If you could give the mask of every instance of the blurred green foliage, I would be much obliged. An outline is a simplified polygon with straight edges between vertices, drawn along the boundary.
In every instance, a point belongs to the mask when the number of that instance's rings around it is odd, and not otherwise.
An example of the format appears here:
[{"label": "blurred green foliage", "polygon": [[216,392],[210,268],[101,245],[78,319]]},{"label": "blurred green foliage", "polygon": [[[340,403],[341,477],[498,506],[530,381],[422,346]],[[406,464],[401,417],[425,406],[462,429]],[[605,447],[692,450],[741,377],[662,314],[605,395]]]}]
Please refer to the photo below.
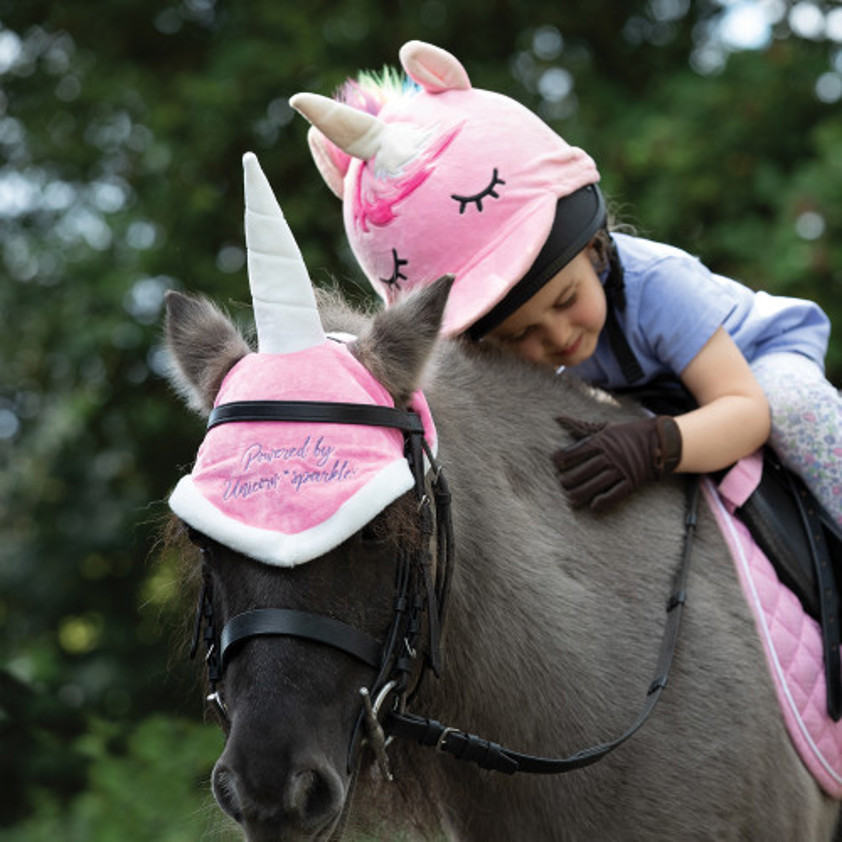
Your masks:
[{"label": "blurred green foliage", "polygon": [[[321,181],[306,149],[306,126],[286,102],[299,89],[327,94],[356,70],[396,64],[398,47],[411,37],[433,41],[458,55],[477,86],[502,91],[538,111],[567,139],[592,153],[620,218],[644,234],[697,252],[715,269],[777,293],[815,298],[840,324],[842,309],[842,56],[838,2],[806,2],[826,24],[820,32],[798,22],[792,3],[764,4],[779,13],[766,42],[754,49],[731,49],[721,39],[729,8],[716,0],[581,0],[564,4],[542,0],[395,0],[386,15],[375,0],[253,0],[247,4],[214,0],[0,0],[0,380],[0,757],[0,839],[171,840],[227,837],[208,804],[207,778],[221,739],[213,726],[201,724],[201,695],[194,670],[173,646],[191,619],[176,558],[156,558],[167,493],[193,458],[202,425],[181,408],[164,383],[159,327],[163,292],[170,287],[202,291],[249,324],[242,232],[241,154],[254,149],[275,188],[316,282],[336,279],[351,298],[367,295],[342,236],[340,205]],[[842,380],[842,343],[834,336],[828,362],[832,379]]]},{"label": "blurred green foliage", "polygon": [[[202,724],[171,716],[154,715],[146,718],[130,729],[98,718],[91,718],[84,733],[73,741],[70,768],[81,762],[87,767],[84,785],[71,799],[62,795],[60,787],[37,786],[30,794],[32,814],[12,828],[0,831],[2,842],[89,842],[93,840],[120,840],[124,842],[194,842],[199,838],[223,842],[238,838],[232,823],[224,818],[214,803],[206,785],[215,756],[221,749],[222,738],[216,730]],[[30,758],[48,755],[44,750],[20,755]],[[63,777],[68,773],[58,767],[53,773]]]}]

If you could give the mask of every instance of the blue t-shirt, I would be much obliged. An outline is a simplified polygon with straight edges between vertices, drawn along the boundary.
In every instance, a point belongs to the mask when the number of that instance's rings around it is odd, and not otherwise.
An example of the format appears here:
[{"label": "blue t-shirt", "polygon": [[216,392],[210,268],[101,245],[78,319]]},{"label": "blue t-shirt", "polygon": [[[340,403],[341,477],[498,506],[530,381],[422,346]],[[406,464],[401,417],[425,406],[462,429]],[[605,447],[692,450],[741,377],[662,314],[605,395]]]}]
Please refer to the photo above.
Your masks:
[{"label": "blue t-shirt", "polygon": [[[711,272],[696,258],[677,248],[628,235],[613,234],[623,268],[626,303],[625,311],[617,311],[618,322],[644,373],[641,385],[661,375],[680,375],[720,326],[727,331],[750,363],[762,355],[774,352],[797,352],[813,360],[823,369],[830,331],[830,322],[819,306],[809,301],[756,292],[733,280]],[[610,347],[607,331],[602,331],[593,357],[568,369],[586,382],[606,388],[629,386]]]}]

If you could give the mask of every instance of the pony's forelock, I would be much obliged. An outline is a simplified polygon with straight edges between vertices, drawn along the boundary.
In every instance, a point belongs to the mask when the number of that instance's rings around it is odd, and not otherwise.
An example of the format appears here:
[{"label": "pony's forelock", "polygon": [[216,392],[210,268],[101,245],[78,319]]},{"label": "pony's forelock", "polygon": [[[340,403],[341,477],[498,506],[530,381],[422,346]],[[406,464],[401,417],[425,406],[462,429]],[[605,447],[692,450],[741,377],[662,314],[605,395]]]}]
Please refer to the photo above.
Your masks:
[{"label": "pony's forelock", "polygon": [[382,71],[361,71],[356,78],[350,78],[340,86],[334,96],[335,99],[357,109],[376,116],[386,103],[395,99],[414,95],[422,90],[413,80],[391,67],[385,65]]}]

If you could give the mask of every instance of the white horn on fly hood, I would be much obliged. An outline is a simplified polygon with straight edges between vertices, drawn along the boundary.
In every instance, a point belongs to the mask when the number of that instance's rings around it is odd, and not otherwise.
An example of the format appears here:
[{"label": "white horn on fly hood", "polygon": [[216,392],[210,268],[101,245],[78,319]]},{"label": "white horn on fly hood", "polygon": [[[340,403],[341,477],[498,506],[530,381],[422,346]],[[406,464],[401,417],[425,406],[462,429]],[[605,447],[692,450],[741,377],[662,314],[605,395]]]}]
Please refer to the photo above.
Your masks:
[{"label": "white horn on fly hood", "polygon": [[310,278],[299,249],[268,181],[254,153],[248,152],[243,157],[245,196],[245,230],[249,279],[260,353],[289,353],[304,350],[322,343],[325,339]]}]

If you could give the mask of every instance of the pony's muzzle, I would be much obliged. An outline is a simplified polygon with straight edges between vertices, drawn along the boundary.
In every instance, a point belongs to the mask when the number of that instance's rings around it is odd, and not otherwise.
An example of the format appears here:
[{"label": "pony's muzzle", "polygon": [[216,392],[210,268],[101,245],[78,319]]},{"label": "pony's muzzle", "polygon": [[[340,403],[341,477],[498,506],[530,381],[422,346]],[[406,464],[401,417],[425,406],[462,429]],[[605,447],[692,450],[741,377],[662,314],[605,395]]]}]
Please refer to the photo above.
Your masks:
[{"label": "pony's muzzle", "polygon": [[299,763],[285,774],[275,767],[269,779],[260,775],[261,763],[245,761],[235,766],[229,764],[223,755],[214,767],[212,778],[213,794],[221,809],[242,825],[250,842],[259,842],[263,840],[319,838],[331,830],[341,816],[345,797],[345,789],[337,772],[324,762],[313,759]]}]

